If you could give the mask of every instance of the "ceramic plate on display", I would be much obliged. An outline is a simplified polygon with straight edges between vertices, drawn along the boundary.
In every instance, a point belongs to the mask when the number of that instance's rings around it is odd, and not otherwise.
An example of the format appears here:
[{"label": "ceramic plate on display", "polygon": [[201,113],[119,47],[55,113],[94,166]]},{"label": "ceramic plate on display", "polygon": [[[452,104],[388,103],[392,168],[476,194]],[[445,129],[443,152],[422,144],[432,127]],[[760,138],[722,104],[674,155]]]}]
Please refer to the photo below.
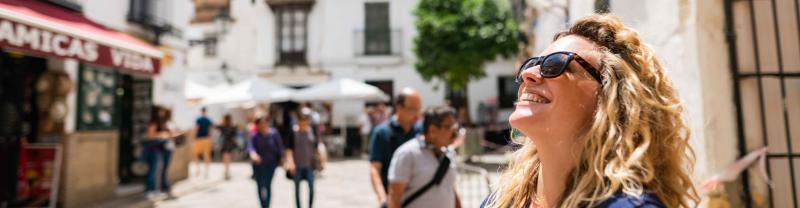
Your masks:
[{"label": "ceramic plate on display", "polygon": [[67,114],[67,110],[68,108],[66,102],[62,100],[59,100],[54,103],[50,112],[50,117],[55,121],[56,121],[60,122],[64,120]]},{"label": "ceramic plate on display", "polygon": [[111,107],[113,103],[113,96],[108,94],[104,95],[103,95],[101,99],[101,106],[104,107]]},{"label": "ceramic plate on display", "polygon": [[111,124],[112,118],[111,120],[111,115],[108,110],[102,110],[98,112],[98,120],[106,125],[110,126]]},{"label": "ceramic plate on display", "polygon": [[38,79],[35,86],[37,93],[47,93],[49,90],[51,86],[51,81],[52,81],[51,77],[52,75],[48,73],[45,73]]},{"label": "ceramic plate on display", "polygon": [[57,78],[57,84],[56,95],[61,96],[66,96],[71,91],[73,86],[73,82],[72,82],[67,74],[60,74]]},{"label": "ceramic plate on display", "polygon": [[94,90],[90,90],[85,96],[85,101],[87,106],[92,107],[96,106],[99,94],[98,92]]},{"label": "ceramic plate on display", "polygon": [[82,77],[84,81],[89,82],[93,81],[95,77],[93,71],[89,70],[84,70],[83,73]]},{"label": "ceramic plate on display", "polygon": [[90,124],[94,122],[94,120],[93,115],[89,112],[84,112],[81,119],[82,119],[83,123],[88,124]]},{"label": "ceramic plate on display", "polygon": [[104,80],[101,80],[103,85],[106,87],[113,87],[113,77],[110,75],[106,74],[104,77]]},{"label": "ceramic plate on display", "polygon": [[104,82],[105,78],[106,77],[104,73],[98,73],[100,72],[96,73],[96,81],[93,82],[96,83],[100,83]]}]

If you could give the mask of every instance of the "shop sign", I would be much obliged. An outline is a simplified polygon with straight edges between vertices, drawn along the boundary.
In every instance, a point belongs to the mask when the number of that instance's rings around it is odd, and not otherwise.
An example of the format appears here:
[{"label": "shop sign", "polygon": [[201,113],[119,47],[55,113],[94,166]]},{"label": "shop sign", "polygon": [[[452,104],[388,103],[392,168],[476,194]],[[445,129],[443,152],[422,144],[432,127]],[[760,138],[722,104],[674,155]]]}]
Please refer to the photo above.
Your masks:
[{"label": "shop sign", "polygon": [[52,144],[27,144],[23,143],[20,154],[20,162],[18,170],[19,176],[18,175],[17,200],[18,205],[25,207],[56,207],[57,201],[61,161],[61,149],[60,145]]},{"label": "shop sign", "polygon": [[159,59],[141,53],[100,44],[94,41],[78,38],[67,34],[50,31],[5,19],[0,16],[0,46],[14,49],[41,55],[75,59],[85,63],[95,64],[107,67],[117,68],[139,73],[156,74],[160,71],[160,63]]}]

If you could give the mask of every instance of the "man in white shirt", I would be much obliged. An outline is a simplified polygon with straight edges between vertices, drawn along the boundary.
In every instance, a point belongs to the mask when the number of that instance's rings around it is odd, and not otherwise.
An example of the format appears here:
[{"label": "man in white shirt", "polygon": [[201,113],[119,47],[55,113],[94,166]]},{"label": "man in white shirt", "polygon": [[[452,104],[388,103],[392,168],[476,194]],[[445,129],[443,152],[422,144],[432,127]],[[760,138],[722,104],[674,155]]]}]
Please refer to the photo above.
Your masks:
[{"label": "man in white shirt", "polygon": [[[453,151],[449,151],[446,147],[454,141],[459,126],[456,120],[455,110],[446,106],[438,106],[427,109],[424,113],[423,134],[401,145],[393,155],[389,171],[389,186],[388,207],[392,208],[409,207],[437,207],[446,208],[461,207],[458,195],[455,188],[456,178],[455,160]],[[441,163],[445,165],[444,174],[438,184],[432,182]],[[417,195],[416,199],[411,195]],[[417,194],[420,190],[424,191]]]}]

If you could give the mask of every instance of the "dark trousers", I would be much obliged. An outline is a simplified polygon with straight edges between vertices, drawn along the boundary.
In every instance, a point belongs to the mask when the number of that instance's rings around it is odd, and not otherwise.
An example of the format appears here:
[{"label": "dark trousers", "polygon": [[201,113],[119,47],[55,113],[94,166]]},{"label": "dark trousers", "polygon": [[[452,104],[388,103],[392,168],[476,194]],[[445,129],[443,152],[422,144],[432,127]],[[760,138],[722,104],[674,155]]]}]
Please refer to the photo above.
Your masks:
[{"label": "dark trousers", "polygon": [[277,166],[276,164],[260,164],[258,165],[253,165],[253,169],[255,177],[257,184],[257,191],[260,201],[261,207],[266,208],[270,206],[271,192],[271,184],[273,176]]},{"label": "dark trousers", "polygon": [[[148,170],[146,181],[145,191],[149,192],[151,191],[155,191],[156,182],[157,178],[156,174],[160,174],[160,190],[167,192],[169,191],[168,174],[168,169],[172,154],[172,151],[168,150],[160,149],[151,149],[146,150],[145,156],[149,167]],[[159,173],[159,161],[161,160],[162,166]]]},{"label": "dark trousers", "polygon": [[295,186],[295,195],[296,195],[295,199],[297,208],[301,208],[300,182],[303,180],[307,181],[309,192],[309,204],[308,208],[311,208],[313,204],[314,194],[314,168],[297,168],[293,177],[293,179]]}]

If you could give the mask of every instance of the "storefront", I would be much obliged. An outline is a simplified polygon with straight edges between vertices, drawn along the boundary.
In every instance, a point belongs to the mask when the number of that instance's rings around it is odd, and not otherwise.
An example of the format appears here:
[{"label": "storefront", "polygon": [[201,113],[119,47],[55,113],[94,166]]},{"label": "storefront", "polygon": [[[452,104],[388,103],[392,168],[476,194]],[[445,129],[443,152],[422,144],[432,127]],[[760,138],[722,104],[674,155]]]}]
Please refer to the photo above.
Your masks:
[{"label": "storefront", "polygon": [[120,155],[133,155],[135,148],[128,144],[135,143],[148,117],[153,77],[160,73],[162,52],[145,42],[131,36],[104,27],[75,12],[39,1],[3,0],[0,4],[0,156],[0,169],[17,171],[0,171],[0,207],[15,206],[48,206],[79,207],[114,197],[117,186],[124,174],[130,173]]}]

